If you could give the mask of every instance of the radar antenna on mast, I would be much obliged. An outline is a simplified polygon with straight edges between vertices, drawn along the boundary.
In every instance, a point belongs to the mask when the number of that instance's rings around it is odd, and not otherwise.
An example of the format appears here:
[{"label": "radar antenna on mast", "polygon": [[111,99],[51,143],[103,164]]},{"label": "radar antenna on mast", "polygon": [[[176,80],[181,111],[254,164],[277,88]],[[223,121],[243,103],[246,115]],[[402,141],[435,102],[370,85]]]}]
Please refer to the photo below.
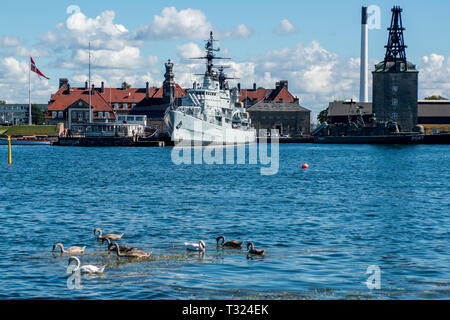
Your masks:
[{"label": "radar antenna on mast", "polygon": [[206,65],[206,69],[205,76],[216,76],[216,72],[211,69],[214,67],[213,60],[218,59],[229,59],[231,58],[219,57],[215,56],[214,53],[220,51],[220,48],[214,48],[214,42],[218,40],[213,39],[213,33],[214,32],[210,31],[210,37],[206,42],[205,46],[206,56],[200,57],[195,57],[190,59],[205,59],[207,60]]}]

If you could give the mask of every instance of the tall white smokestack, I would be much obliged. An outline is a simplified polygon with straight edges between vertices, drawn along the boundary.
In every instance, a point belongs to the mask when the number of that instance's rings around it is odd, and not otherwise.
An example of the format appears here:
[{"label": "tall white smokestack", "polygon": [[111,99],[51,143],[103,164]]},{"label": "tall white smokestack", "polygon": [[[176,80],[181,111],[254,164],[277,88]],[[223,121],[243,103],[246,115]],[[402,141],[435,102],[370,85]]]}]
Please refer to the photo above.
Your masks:
[{"label": "tall white smokestack", "polygon": [[368,35],[367,12],[367,7],[362,7],[362,16],[361,39],[361,59],[360,82],[360,102],[369,102],[368,99]]}]

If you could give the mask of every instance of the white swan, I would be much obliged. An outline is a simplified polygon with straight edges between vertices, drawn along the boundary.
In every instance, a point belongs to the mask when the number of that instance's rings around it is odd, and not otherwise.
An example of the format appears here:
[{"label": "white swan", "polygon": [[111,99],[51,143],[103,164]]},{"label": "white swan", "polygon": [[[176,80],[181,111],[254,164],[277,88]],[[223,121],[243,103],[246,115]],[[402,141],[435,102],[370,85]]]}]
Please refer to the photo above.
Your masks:
[{"label": "white swan", "polygon": [[195,251],[200,251],[204,252],[206,247],[205,248],[205,243],[201,240],[197,243],[193,243],[185,242],[184,244],[186,248],[186,250]]},{"label": "white swan", "polygon": [[107,265],[102,266],[101,268],[93,265],[87,265],[79,266],[81,265],[80,261],[78,257],[70,257],[68,261],[68,266],[70,265],[72,261],[76,261],[77,262],[77,266],[71,271],[73,272],[77,271],[79,269],[81,273],[103,273],[106,266]]}]

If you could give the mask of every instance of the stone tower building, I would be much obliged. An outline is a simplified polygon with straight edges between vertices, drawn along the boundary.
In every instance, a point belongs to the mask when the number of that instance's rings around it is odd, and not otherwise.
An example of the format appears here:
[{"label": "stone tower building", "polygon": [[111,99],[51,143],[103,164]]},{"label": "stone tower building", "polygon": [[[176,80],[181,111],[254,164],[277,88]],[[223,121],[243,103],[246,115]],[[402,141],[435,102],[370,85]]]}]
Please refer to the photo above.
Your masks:
[{"label": "stone tower building", "polygon": [[165,65],[166,71],[164,75],[165,79],[163,83],[163,97],[164,103],[173,103],[174,99],[174,86],[175,82],[174,81],[173,64],[170,59],[169,59],[167,63],[165,63]]},{"label": "stone tower building", "polygon": [[375,69],[372,73],[373,77],[373,111],[378,121],[396,121],[403,132],[411,131],[417,125],[418,99],[418,72],[415,66],[406,60],[406,56],[405,49],[401,16],[402,9],[398,7],[394,7],[391,12],[393,12],[389,34],[388,44],[386,46],[386,55],[384,61],[376,65]]}]

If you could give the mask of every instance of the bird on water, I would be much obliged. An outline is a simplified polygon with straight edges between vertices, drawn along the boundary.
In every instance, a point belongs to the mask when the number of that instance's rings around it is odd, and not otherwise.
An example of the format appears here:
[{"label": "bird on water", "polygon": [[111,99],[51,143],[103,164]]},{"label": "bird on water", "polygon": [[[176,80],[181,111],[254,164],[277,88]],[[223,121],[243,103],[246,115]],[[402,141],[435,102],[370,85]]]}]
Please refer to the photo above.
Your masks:
[{"label": "bird on water", "polygon": [[255,249],[253,242],[248,242],[247,245],[247,249],[249,254],[263,256],[265,255],[265,250],[259,249]]},{"label": "bird on water", "polygon": [[105,241],[105,239],[116,240],[117,240],[121,239],[124,234],[125,233],[119,234],[121,235],[115,234],[107,234],[103,236],[102,234],[102,230],[99,228],[95,228],[94,230],[94,234],[95,236],[98,231],[98,237],[96,237],[100,240]]},{"label": "bird on water", "polygon": [[54,252],[57,247],[60,247],[61,250],[61,254],[65,253],[70,254],[80,254],[84,253],[86,246],[81,247],[77,246],[73,246],[69,248],[66,250],[63,245],[62,243],[54,243],[52,252],[53,250]]},{"label": "bird on water", "polygon": [[78,257],[70,257],[68,261],[68,266],[70,265],[72,261],[76,261],[77,265],[76,266],[72,271],[73,272],[80,270],[81,273],[103,273],[106,266],[106,265],[99,267],[92,265],[85,265],[81,266],[81,263]]},{"label": "bird on water", "polygon": [[116,253],[118,257],[137,258],[149,258],[152,252],[144,252],[141,250],[135,249],[125,252],[122,253],[119,246],[116,242],[112,242],[112,247],[115,247],[116,250],[114,250]]},{"label": "bird on water", "polygon": [[206,248],[203,240],[201,240],[197,243],[192,243],[194,242],[188,243],[190,242],[185,242],[184,244],[186,248],[186,250],[193,251],[199,251],[204,252]]},{"label": "bird on water", "polygon": [[[216,241],[217,245],[221,245],[222,247],[237,248],[241,248],[243,243],[243,241],[232,240],[225,242],[225,237],[222,235],[218,237],[217,236]],[[219,241],[222,240],[221,244],[219,244]]]},{"label": "bird on water", "polygon": [[[118,244],[119,248],[121,252],[127,252],[136,249],[136,248],[131,247],[127,245],[122,245]],[[113,249],[113,244],[109,238],[106,238],[105,241],[107,241],[108,245],[108,253],[109,255],[110,251],[115,251],[117,250],[115,246]]]}]

